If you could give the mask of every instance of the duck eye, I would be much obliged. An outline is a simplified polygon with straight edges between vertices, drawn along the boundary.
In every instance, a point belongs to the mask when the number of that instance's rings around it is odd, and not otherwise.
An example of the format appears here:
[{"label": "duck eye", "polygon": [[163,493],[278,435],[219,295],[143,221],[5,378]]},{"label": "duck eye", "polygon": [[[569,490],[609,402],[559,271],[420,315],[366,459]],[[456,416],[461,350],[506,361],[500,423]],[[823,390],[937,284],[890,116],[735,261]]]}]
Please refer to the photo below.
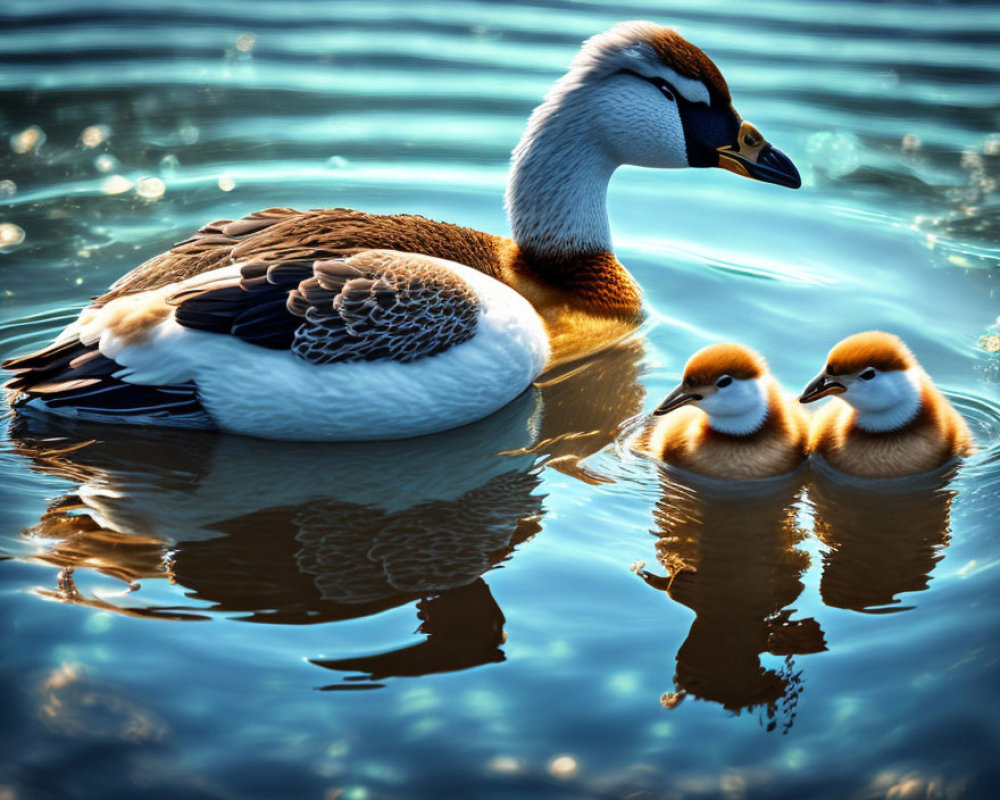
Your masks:
[{"label": "duck eye", "polygon": [[727,375],[721,377],[716,383],[716,387],[720,388],[724,388],[732,383],[732,378]]},{"label": "duck eye", "polygon": [[660,90],[667,100],[672,101],[676,100],[674,90],[664,79],[656,79],[652,81],[656,87]]},{"label": "duck eye", "polygon": [[825,372],[829,375],[833,375],[834,371],[832,366],[833,365],[828,363],[825,368]]},{"label": "duck eye", "polygon": [[876,371],[872,368],[868,368],[859,374],[859,378],[863,380],[869,380],[873,379],[876,375]]}]

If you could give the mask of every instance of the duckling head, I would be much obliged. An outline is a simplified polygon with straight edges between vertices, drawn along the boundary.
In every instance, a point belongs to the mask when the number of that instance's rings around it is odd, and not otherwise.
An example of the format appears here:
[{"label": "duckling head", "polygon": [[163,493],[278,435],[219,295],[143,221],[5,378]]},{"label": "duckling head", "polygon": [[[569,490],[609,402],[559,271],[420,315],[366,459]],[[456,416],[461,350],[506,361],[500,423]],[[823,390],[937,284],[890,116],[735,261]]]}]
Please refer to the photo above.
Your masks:
[{"label": "duckling head", "polygon": [[769,411],[769,389],[770,375],[765,359],[754,351],[737,343],[723,343],[709,346],[695,353],[686,364],[681,384],[671,392],[654,412],[654,416],[662,415],[689,404],[694,404],[707,414],[709,426],[716,431],[736,436],[747,436],[759,430],[767,418]]},{"label": "duckling head", "polygon": [[553,87],[542,106],[534,114],[519,150],[556,116],[569,126],[558,134],[564,146],[576,134],[595,141],[613,166],[625,164],[655,168],[720,167],[740,175],[792,188],[801,186],[800,176],[789,158],[766,142],[758,130],[741,118],[733,106],[729,88],[720,70],[704,52],[670,28],[644,21],[627,21],[588,40],[573,61],[567,74]]},{"label": "duckling head", "polygon": [[824,371],[808,384],[799,399],[801,403],[809,403],[830,395],[837,395],[855,409],[857,426],[872,432],[882,432],[898,429],[912,420],[921,407],[923,372],[911,351],[897,336],[879,331],[871,331],[853,335],[841,341],[830,351]]}]

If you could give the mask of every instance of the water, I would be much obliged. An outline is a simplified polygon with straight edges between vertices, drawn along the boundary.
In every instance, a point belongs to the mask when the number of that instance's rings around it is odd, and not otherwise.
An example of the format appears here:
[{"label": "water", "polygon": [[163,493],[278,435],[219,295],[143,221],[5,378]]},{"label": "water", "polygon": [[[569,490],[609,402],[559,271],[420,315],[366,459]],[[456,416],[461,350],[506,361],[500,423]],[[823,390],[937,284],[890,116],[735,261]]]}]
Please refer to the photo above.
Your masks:
[{"label": "water", "polygon": [[[798,163],[806,185],[795,193],[714,171],[619,171],[610,187],[610,213],[619,254],[645,289],[649,320],[637,339],[556,377],[476,427],[422,440],[369,446],[289,445],[210,435],[63,427],[6,430],[0,449],[0,577],[3,637],[0,796],[205,798],[586,797],[993,797],[1000,729],[996,723],[1000,456],[998,299],[1000,9],[993,3],[624,2],[275,3],[187,0],[170,3],[8,0],[0,11],[0,124],[5,144],[0,169],[0,251],[0,356],[38,345],[116,277],[209,220],[277,205],[415,212],[496,232],[507,230],[501,204],[507,156],[528,114],[585,37],[627,17],[673,23],[719,62],[741,113]],[[897,331],[971,422],[982,448],[947,488],[873,494],[808,478],[762,497],[725,498],[665,482],[652,464],[614,445],[616,433],[665,394],[691,351],[714,339],[737,339],[761,350],[789,389],[802,388],[841,336],[870,327]]]}]

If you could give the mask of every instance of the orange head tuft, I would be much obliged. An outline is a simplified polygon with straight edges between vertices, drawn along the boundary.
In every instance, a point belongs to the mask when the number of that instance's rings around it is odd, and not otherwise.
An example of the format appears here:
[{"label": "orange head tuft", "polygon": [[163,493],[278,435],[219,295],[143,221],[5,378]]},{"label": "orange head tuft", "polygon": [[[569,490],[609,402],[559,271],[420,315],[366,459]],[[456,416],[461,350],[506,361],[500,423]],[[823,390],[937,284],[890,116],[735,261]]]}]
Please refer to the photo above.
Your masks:
[{"label": "orange head tuft", "polygon": [[826,370],[828,375],[852,375],[871,367],[880,371],[907,370],[917,365],[916,358],[900,338],[892,334],[879,331],[870,331],[853,335],[844,339],[832,348],[828,356]]},{"label": "orange head tuft", "polygon": [[694,354],[686,364],[683,379],[684,384],[691,387],[711,385],[724,375],[741,380],[748,380],[762,377],[768,373],[768,367],[763,357],[748,347],[735,343],[721,343],[708,346]]}]

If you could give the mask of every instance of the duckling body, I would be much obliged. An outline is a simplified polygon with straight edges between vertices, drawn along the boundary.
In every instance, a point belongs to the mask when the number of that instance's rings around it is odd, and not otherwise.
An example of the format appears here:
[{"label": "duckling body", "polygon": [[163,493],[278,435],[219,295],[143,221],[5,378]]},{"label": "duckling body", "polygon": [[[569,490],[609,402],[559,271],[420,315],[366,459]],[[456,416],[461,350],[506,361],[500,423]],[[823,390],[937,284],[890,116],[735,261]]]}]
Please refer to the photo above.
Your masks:
[{"label": "duckling body", "polygon": [[812,417],[809,436],[809,449],[835,469],[860,478],[878,479],[903,477],[934,471],[975,451],[974,441],[965,421],[933,383],[903,342],[891,334],[874,331],[850,336],[831,349],[826,370],[811,383],[800,398],[802,402],[812,402],[830,394],[839,394]]},{"label": "duckling body", "polygon": [[16,376],[7,385],[14,409],[48,412],[100,421],[213,428],[273,438],[358,439],[412,436],[465,424],[497,410],[516,396],[546,367],[610,346],[636,327],[643,309],[639,287],[613,254],[605,200],[610,175],[623,163],[658,168],[717,167],[794,189],[801,183],[793,164],[735,112],[724,78],[708,57],[669,28],[631,21],[590,39],[532,117],[512,159],[507,205],[513,236],[506,238],[413,215],[374,215],[343,208],[308,211],[275,208],[205,226],[196,235],[124,276],[42,351],[4,363]]},{"label": "duckling body", "polygon": [[695,354],[686,366],[683,382],[658,409],[652,423],[640,436],[638,448],[669,464],[700,475],[721,480],[745,480],[775,477],[794,471],[806,459],[808,424],[799,407],[788,399],[771,376],[762,357],[739,344],[712,345]]}]

